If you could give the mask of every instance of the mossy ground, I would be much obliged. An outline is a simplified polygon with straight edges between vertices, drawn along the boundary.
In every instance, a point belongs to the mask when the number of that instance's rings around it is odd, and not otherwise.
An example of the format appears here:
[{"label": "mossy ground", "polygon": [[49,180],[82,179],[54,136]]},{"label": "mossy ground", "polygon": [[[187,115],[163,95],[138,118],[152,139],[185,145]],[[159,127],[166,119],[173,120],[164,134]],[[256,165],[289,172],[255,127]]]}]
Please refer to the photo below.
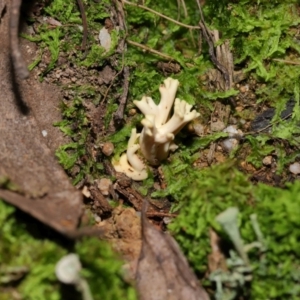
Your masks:
[{"label": "mossy ground", "polygon": [[[211,252],[209,231],[212,227],[225,241],[224,255],[235,249],[215,221],[217,215],[228,207],[237,206],[240,212],[239,226],[243,240],[248,244],[256,239],[249,217],[255,212],[268,249],[265,253],[253,249],[249,255],[254,274],[250,286],[241,284],[239,288],[225,290],[219,299],[225,299],[226,292],[242,297],[250,294],[252,299],[298,299],[300,295],[299,284],[299,217],[300,207],[299,178],[288,171],[289,164],[299,160],[299,52],[299,6],[297,1],[206,1],[203,10],[207,26],[212,29],[218,29],[221,34],[220,44],[229,39],[236,71],[242,71],[248,76],[227,92],[212,90],[206,72],[213,67],[205,40],[199,38],[199,30],[190,30],[139,7],[124,4],[126,27],[126,32],[112,30],[112,47],[107,53],[99,46],[98,33],[105,23],[113,6],[110,1],[93,2],[85,3],[89,31],[87,56],[84,60],[80,50],[82,34],[80,30],[81,20],[75,1],[53,0],[41,13],[57,20],[63,24],[54,28],[46,24],[38,25],[38,31],[29,38],[39,43],[41,53],[33,66],[39,65],[40,79],[59,83],[65,91],[62,107],[63,121],[56,125],[72,139],[72,143],[62,146],[57,152],[58,159],[77,185],[107,176],[104,166],[107,159],[101,152],[100,145],[108,140],[115,144],[115,157],[125,150],[131,129],[139,125],[142,116],[134,110],[133,100],[139,99],[146,94],[157,101],[159,97],[158,87],[165,77],[170,75],[181,82],[177,96],[192,104],[202,115],[198,121],[202,124],[208,124],[213,114],[217,100],[230,106],[229,97],[235,100],[236,106],[231,108],[228,123],[237,125],[246,134],[237,149],[229,154],[218,147],[211,162],[207,162],[208,150],[212,142],[219,145],[225,134],[221,132],[211,132],[209,126],[205,126],[203,137],[185,130],[178,138],[179,149],[163,163],[160,171],[164,176],[152,176],[138,188],[144,193],[160,199],[166,196],[173,204],[173,211],[180,211],[179,215],[169,226],[195,271],[213,295],[213,286],[209,279],[208,257]],[[197,26],[199,21],[199,12],[195,1],[164,1],[148,0],[144,5],[182,23]],[[113,113],[118,107],[117,98],[122,93],[123,79],[118,75],[125,65],[130,67],[130,82],[125,117],[126,122],[115,132],[108,131]],[[21,240],[32,239],[32,243],[40,245],[41,241],[29,236],[26,230],[14,221],[11,209],[3,204],[3,221],[7,228],[7,239],[12,239],[12,230],[18,230],[20,238],[8,243],[5,247],[16,247]],[[270,132],[251,132],[250,126],[253,119],[268,107],[275,107],[275,111]],[[172,58],[177,65],[176,72],[170,73],[158,63],[167,62],[160,56],[133,45],[130,41],[144,45]],[[56,246],[58,250],[51,259],[53,263],[67,251],[51,241],[45,241],[45,250],[39,249],[42,261]],[[282,120],[279,116],[291,98],[296,101],[290,118]],[[99,83],[97,77],[108,65],[114,72],[106,84]],[[118,41],[126,35],[129,49],[123,53],[117,53]],[[47,288],[55,290],[57,284],[47,266]],[[39,298],[26,298],[26,291],[32,286],[26,281],[21,281],[19,290],[26,299],[43,299]],[[271,155],[272,165],[263,165],[263,159]],[[8,266],[24,265],[15,262],[11,253]],[[131,293],[130,289],[117,289],[119,293]],[[114,285],[123,287],[117,275]],[[64,75],[71,69],[76,71],[76,75]],[[59,300],[58,289],[52,296]],[[107,270],[100,262],[95,265]],[[152,188],[156,184],[162,188],[157,190]],[[88,249],[79,244],[76,249]],[[116,267],[111,275],[119,274]],[[42,278],[37,275],[34,280]]]}]

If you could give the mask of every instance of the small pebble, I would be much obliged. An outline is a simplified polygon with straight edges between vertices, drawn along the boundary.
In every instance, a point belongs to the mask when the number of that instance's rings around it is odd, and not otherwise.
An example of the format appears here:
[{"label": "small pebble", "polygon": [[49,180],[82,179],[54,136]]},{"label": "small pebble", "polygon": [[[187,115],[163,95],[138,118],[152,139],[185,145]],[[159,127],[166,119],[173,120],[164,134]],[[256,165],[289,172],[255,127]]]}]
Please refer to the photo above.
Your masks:
[{"label": "small pebble", "polygon": [[90,198],[91,196],[91,195],[90,191],[89,191],[87,186],[84,186],[82,190],[82,194],[87,198]]},{"label": "small pebble", "polygon": [[129,115],[132,116],[136,115],[137,111],[137,110],[133,108],[129,110]]},{"label": "small pebble", "polygon": [[296,174],[294,175],[300,174],[300,163],[297,162],[292,164],[289,166],[289,171],[294,174]]},{"label": "small pebble", "polygon": [[212,122],[211,125],[211,129],[213,132],[217,132],[222,131],[225,127],[225,123],[219,120],[215,121],[217,122]]},{"label": "small pebble", "polygon": [[106,52],[107,51],[109,50],[111,46],[111,42],[112,42],[110,34],[109,34],[107,29],[104,27],[100,30],[99,35],[99,39],[101,46],[105,48]]},{"label": "small pebble", "polygon": [[231,125],[227,127],[222,131],[229,134],[229,137],[233,137],[237,135],[242,136],[243,136],[243,133],[240,129],[239,131],[235,125]]},{"label": "small pebble", "polygon": [[172,222],[173,218],[169,217],[164,217],[163,220],[164,224],[168,225],[169,224]]},{"label": "small pebble", "polygon": [[109,195],[109,188],[112,183],[113,182],[109,179],[105,178],[101,178],[98,182],[98,184],[97,185],[102,194],[105,196]]},{"label": "small pebble", "polygon": [[270,166],[272,163],[272,156],[267,156],[263,159],[262,163],[263,161],[263,165],[268,166]]},{"label": "small pebble", "polygon": [[245,92],[249,91],[249,85],[244,85],[246,86],[241,86],[239,89],[241,93],[245,93]]},{"label": "small pebble", "polygon": [[194,125],[193,123],[193,127],[195,134],[199,136],[203,136],[205,132],[205,129],[203,125],[199,123],[195,123]]},{"label": "small pebble", "polygon": [[238,145],[238,140],[234,138],[228,138],[224,140],[222,144],[226,151],[230,152],[231,151]]},{"label": "small pebble", "polygon": [[94,219],[96,223],[100,223],[101,221],[101,217],[96,214],[94,214]]},{"label": "small pebble", "polygon": [[242,131],[237,129],[235,125],[231,125],[227,127],[222,131],[228,133],[229,137],[230,138],[225,139],[222,144],[225,149],[229,152],[239,145],[239,140],[236,138],[234,137],[241,137],[243,136],[243,132]]},{"label": "small pebble", "polygon": [[43,137],[46,137],[48,133],[47,132],[46,130],[42,130],[42,133]]},{"label": "small pebble", "polygon": [[109,156],[113,153],[114,149],[114,147],[113,143],[109,142],[105,142],[107,143],[104,143],[102,147],[102,151],[104,155]]}]

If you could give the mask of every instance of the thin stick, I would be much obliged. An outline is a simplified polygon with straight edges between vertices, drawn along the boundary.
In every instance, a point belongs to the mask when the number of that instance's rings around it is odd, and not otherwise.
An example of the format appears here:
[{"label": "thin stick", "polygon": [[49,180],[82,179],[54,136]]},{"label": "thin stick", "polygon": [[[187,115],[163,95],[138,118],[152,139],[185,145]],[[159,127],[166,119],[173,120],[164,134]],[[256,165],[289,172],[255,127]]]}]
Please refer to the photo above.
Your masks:
[{"label": "thin stick", "polygon": [[139,44],[139,43],[126,39],[127,43],[138,47],[142,49],[150,52],[170,61],[177,61],[174,58],[166,54],[162,53],[158,51],[148,47],[142,44]]},{"label": "thin stick", "polygon": [[148,212],[146,213],[147,217],[172,217],[170,218],[176,217],[179,215],[175,213],[156,212]]},{"label": "thin stick", "polygon": [[[182,63],[181,63],[172,57],[166,54],[160,52],[149,47],[127,39],[126,41],[127,43],[138,47],[144,50],[148,51],[161,57],[169,61],[175,61],[182,65]],[[194,65],[190,63],[186,63],[184,64],[188,67],[194,67]]]},{"label": "thin stick", "polygon": [[87,26],[88,28],[87,21],[87,20],[84,7],[82,0],[77,0],[77,4],[78,4],[82,20],[83,29],[83,33],[82,44],[81,49],[84,53],[82,60],[86,58],[87,54],[87,50],[86,46],[87,42],[88,31]]},{"label": "thin stick", "polygon": [[21,51],[20,50],[18,38],[19,24],[20,16],[21,0],[12,0],[11,5],[10,18],[9,22],[10,42],[10,48],[12,61],[15,72],[21,79],[25,79],[29,77],[29,72],[25,63],[22,57]]},{"label": "thin stick", "polygon": [[292,60],[277,59],[271,59],[274,61],[280,62],[288,64],[296,65],[300,65],[300,62],[290,61]]},{"label": "thin stick", "polygon": [[190,29],[200,29],[200,27],[198,26],[193,26],[182,23],[164,15],[143,5],[138,4],[134,3],[131,2],[126,0],[122,0],[125,4],[141,8],[148,11],[152,12],[152,13],[157,15],[180,26],[183,27]]},{"label": "thin stick", "polygon": [[[188,13],[186,5],[184,0],[180,0],[179,2],[181,3],[183,8],[184,14],[184,15],[187,19],[188,15]],[[196,44],[194,39],[192,30],[190,28],[189,31],[191,39],[192,42],[194,47],[196,47]]]}]

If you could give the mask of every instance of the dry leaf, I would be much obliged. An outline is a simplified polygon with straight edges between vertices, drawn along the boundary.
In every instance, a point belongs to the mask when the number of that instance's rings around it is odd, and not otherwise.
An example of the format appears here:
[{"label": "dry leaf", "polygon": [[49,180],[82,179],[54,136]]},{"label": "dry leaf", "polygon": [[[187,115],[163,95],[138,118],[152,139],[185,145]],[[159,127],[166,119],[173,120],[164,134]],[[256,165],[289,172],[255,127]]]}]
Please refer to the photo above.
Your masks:
[{"label": "dry leaf", "polygon": [[[64,140],[58,129],[53,127],[52,123],[58,120],[60,114],[58,109],[59,101],[59,96],[54,87],[44,83],[39,83],[32,74],[28,80],[20,82],[16,81],[11,66],[9,47],[8,22],[9,12],[3,16],[0,25],[0,34],[2,38],[0,56],[0,138],[0,179],[7,179],[16,188],[10,191],[5,185],[0,185],[0,198],[1,198],[23,210],[53,228],[63,233],[74,230],[77,226],[82,210],[82,195],[71,184],[67,176],[54,157],[54,149]],[[35,46],[26,41],[21,47],[25,60],[31,55],[30,60],[33,61]],[[7,10],[10,11],[10,4],[7,4]]]},{"label": "dry leaf", "polygon": [[197,278],[189,266],[187,261],[175,240],[167,233],[162,232],[158,230],[152,225],[148,221],[144,212],[142,218],[142,248],[139,260],[136,277],[137,287],[139,294],[141,300],[181,300],[185,299],[192,300],[208,300],[209,298],[205,290],[201,287]]}]

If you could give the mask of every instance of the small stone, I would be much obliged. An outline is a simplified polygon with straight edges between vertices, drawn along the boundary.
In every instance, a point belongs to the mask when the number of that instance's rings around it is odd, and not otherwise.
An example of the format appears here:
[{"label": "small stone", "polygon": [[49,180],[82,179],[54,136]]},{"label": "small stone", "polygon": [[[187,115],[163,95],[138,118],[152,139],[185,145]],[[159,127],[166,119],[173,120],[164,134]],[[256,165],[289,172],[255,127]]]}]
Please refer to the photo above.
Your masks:
[{"label": "small stone", "polygon": [[268,166],[270,166],[272,163],[272,156],[267,156],[263,159],[262,163],[263,161],[263,165]]},{"label": "small stone", "polygon": [[228,138],[226,139],[222,142],[222,144],[223,146],[226,151],[230,152],[235,148],[237,147],[239,143],[237,139],[233,138]]},{"label": "small stone", "polygon": [[296,175],[300,174],[300,163],[297,162],[292,164],[289,166],[289,171],[294,174]]},{"label": "small stone", "polygon": [[223,130],[224,130],[225,127],[225,123],[219,120],[215,121],[217,122],[212,122],[211,125],[211,130],[214,132],[219,132]]},{"label": "small stone", "polygon": [[99,216],[96,214],[94,214],[94,219],[96,223],[100,223],[102,221],[100,216]]},{"label": "small stone", "polygon": [[193,127],[195,134],[199,136],[203,136],[205,132],[205,129],[203,125],[199,123],[195,123],[194,125],[193,123]]},{"label": "small stone", "polygon": [[163,220],[164,224],[168,225],[169,224],[172,222],[173,218],[169,217],[164,217]]},{"label": "small stone", "polygon": [[113,143],[109,142],[105,142],[107,143],[104,143],[102,147],[102,151],[104,155],[109,156],[113,153],[114,149],[114,147]]},{"label": "small stone", "polygon": [[239,142],[238,137],[242,137],[243,136],[243,132],[240,130],[234,125],[231,125],[227,127],[222,131],[228,133],[229,137],[222,142],[222,144],[225,150],[226,150],[229,152],[238,146]]},{"label": "small stone", "polygon": [[247,93],[245,92],[249,91],[249,85],[244,85],[246,86],[241,86],[239,89],[241,93]]},{"label": "small stone", "polygon": [[101,178],[98,182],[98,184],[97,185],[102,194],[105,196],[109,195],[109,188],[112,184],[112,181],[109,179],[105,178]]},{"label": "small stone", "polygon": [[129,110],[129,115],[132,116],[136,115],[137,112],[136,109],[133,108]]},{"label": "small stone", "polygon": [[90,191],[89,191],[87,186],[84,186],[82,190],[82,194],[87,198],[90,198],[91,196],[91,195]]},{"label": "small stone", "polygon": [[104,26],[100,31],[99,34],[99,39],[101,46],[105,48],[106,52],[107,51],[110,49],[112,40],[111,41],[111,37],[108,31]]}]

